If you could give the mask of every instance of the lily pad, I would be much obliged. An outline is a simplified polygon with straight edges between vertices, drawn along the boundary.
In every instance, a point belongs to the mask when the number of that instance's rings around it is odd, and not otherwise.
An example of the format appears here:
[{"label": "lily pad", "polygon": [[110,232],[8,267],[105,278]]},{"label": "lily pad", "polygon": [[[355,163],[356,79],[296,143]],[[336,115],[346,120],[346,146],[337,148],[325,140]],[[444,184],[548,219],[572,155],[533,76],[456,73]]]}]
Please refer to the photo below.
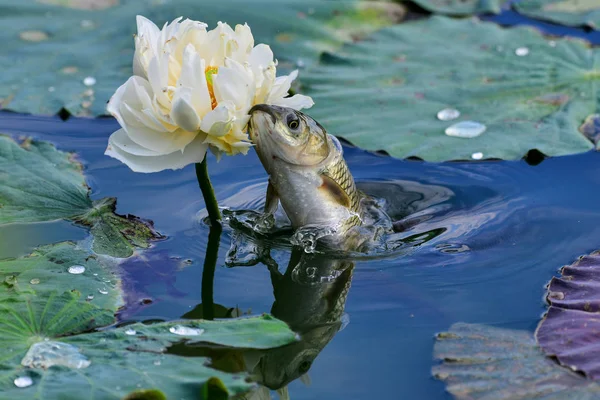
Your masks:
[{"label": "lily pad", "polygon": [[474,324],[457,323],[452,326],[448,332],[441,333],[437,337],[434,349],[434,357],[443,362],[433,368],[433,375],[447,384],[446,389],[457,399],[467,399],[522,400],[542,398],[549,400],[576,399],[591,399],[600,397],[600,385],[562,367],[546,356],[537,345],[531,333],[526,331],[519,331]]},{"label": "lily pad", "polygon": [[[284,345],[295,341],[295,334],[282,322],[267,316],[223,321],[193,321],[160,323],[151,325],[136,324],[116,329],[68,337],[52,338],[48,341],[43,340],[33,343],[29,351],[37,354],[37,364],[28,367],[23,365],[29,358],[21,352],[10,352],[13,356],[9,362],[0,362],[4,372],[0,382],[1,398],[34,398],[36,393],[43,399],[62,399],[67,392],[74,398],[83,399],[121,399],[133,391],[157,389],[164,393],[167,398],[199,398],[203,386],[208,380],[217,378],[230,394],[245,392],[255,386],[246,380],[245,374],[230,374],[218,371],[207,366],[210,360],[202,357],[183,357],[166,353],[169,346],[181,342],[200,342],[228,346],[262,349]],[[33,385],[25,388],[15,387],[14,380],[20,377],[30,377]],[[36,344],[49,344],[54,351],[51,355],[35,348]],[[185,327],[187,334],[178,334]]]},{"label": "lily pad", "polygon": [[[81,303],[75,307],[84,310],[86,305],[94,306],[99,310],[106,310],[101,317],[95,317],[96,320],[102,319],[98,326],[109,325],[114,321],[114,314],[123,303],[121,296],[119,276],[105,266],[101,265],[95,256],[80,248],[76,244],[69,242],[64,242],[48,246],[40,247],[27,256],[14,259],[0,260],[0,281],[4,283],[0,287],[0,303],[30,302],[34,305],[40,303],[43,310],[47,303],[47,311],[53,308],[53,301],[45,295],[60,290],[71,293],[73,298],[83,297]],[[32,327],[38,326],[36,322],[29,322]],[[58,308],[51,313],[59,313]],[[17,314],[16,316],[29,314]]]},{"label": "lily pad", "polygon": [[0,135],[0,224],[38,222],[65,219],[71,220],[90,227],[94,236],[93,249],[98,253],[124,258],[130,256],[136,247],[147,248],[151,240],[161,239],[161,235],[154,230],[151,223],[132,216],[122,216],[115,213],[116,202],[115,198],[107,198],[97,201],[92,201],[89,196],[89,190],[82,172],[82,165],[73,159],[73,155],[59,151],[52,145],[45,142],[26,140],[20,144],[8,137]]},{"label": "lily pad", "polygon": [[506,2],[506,0],[411,0],[426,10],[435,13],[456,16],[464,16],[476,14],[483,14],[490,13],[495,14],[500,13],[502,4]]},{"label": "lily pad", "polygon": [[596,0],[521,0],[513,4],[514,8],[521,13],[531,17],[557,23],[562,25],[577,26],[588,26],[594,28],[600,28],[600,3]]},{"label": "lily pad", "polygon": [[323,49],[331,49],[382,26],[391,24],[403,16],[402,6],[391,3],[376,4],[354,0],[334,1],[308,0],[258,0],[249,5],[245,0],[226,0],[206,2],[199,6],[197,0],[182,0],[175,2],[147,2],[125,1],[101,10],[76,9],[38,3],[28,0],[4,0],[0,6],[0,24],[4,27],[0,32],[0,68],[3,72],[0,78],[0,108],[39,114],[54,114],[63,108],[76,115],[100,115],[106,113],[105,106],[111,95],[132,73],[132,59],[134,47],[132,36],[135,32],[135,16],[140,13],[160,25],[181,16],[206,22],[212,27],[220,20],[232,25],[247,22],[253,30],[256,41],[270,44],[281,63],[280,68],[287,69],[311,64]]},{"label": "lily pad", "polygon": [[541,322],[536,332],[536,337],[540,345],[548,355],[555,357],[564,366],[583,373],[594,380],[600,378],[600,366],[597,361],[600,356],[600,345],[597,340],[600,323],[600,252],[582,257],[574,263],[561,269],[561,277],[553,277],[548,287],[547,300],[550,304],[547,314]]},{"label": "lily pad", "polygon": [[0,399],[27,398],[64,399],[68,392],[69,398],[88,399],[121,399],[133,391],[157,389],[165,393],[168,398],[199,398],[204,383],[211,378],[219,379],[231,394],[245,391],[254,386],[245,380],[245,376],[223,373],[206,366],[210,359],[182,357],[166,353],[171,345],[183,342],[190,344],[208,343],[247,349],[266,349],[296,342],[296,334],[283,322],[267,316],[224,321],[177,321],[146,325],[141,323],[89,333],[94,330],[115,323],[114,315],[120,305],[119,279],[91,255],[72,243],[61,243],[39,249],[27,257],[0,261],[0,340],[3,344],[3,354],[0,358]]},{"label": "lily pad", "polygon": [[[476,153],[478,158],[518,159],[534,148],[547,155],[558,156],[591,150],[595,147],[578,129],[588,115],[595,114],[600,106],[597,87],[600,82],[600,50],[591,48],[580,40],[560,40],[550,43],[537,31],[524,27],[504,29],[494,24],[475,20],[458,20],[436,16],[426,20],[414,21],[386,28],[372,35],[370,40],[346,46],[334,54],[324,54],[319,65],[303,75],[304,92],[312,96],[316,104],[310,113],[333,134],[338,135],[367,150],[384,150],[396,157],[419,157],[429,161],[469,159]],[[454,123],[470,121],[485,125],[485,132],[471,139],[449,136],[444,132]],[[459,110],[460,116],[452,120],[438,120],[437,113],[448,108]]]}]

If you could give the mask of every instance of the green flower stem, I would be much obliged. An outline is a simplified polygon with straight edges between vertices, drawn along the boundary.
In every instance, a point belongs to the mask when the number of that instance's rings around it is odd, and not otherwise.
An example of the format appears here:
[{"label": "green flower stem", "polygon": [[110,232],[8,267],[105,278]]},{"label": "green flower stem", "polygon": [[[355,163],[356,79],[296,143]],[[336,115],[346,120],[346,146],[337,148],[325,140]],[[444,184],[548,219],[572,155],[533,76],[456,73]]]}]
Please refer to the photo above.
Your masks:
[{"label": "green flower stem", "polygon": [[205,156],[204,160],[200,163],[195,164],[197,178],[205,203],[210,221],[212,226],[220,225],[221,215],[215,195],[214,190],[209,177],[207,167],[207,157]]},{"label": "green flower stem", "polygon": [[213,295],[214,281],[214,277],[220,242],[222,227],[220,223],[219,223],[210,227],[209,235],[205,257],[202,276],[201,292],[203,319],[210,320],[214,319],[214,300]]}]

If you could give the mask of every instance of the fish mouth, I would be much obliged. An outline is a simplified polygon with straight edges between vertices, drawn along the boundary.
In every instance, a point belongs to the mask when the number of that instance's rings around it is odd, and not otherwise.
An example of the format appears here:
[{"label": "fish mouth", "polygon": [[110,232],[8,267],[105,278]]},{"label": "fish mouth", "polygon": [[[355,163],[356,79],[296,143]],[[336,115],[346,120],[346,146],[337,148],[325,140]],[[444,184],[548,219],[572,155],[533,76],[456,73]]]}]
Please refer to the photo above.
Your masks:
[{"label": "fish mouth", "polygon": [[258,145],[258,141],[260,137],[261,132],[272,134],[272,132],[276,123],[276,115],[273,109],[269,106],[265,104],[258,104],[251,108],[248,114],[251,116],[250,121],[249,128],[250,137],[253,142]]},{"label": "fish mouth", "polygon": [[271,116],[272,120],[272,123],[275,124],[276,122],[276,115],[273,108],[270,106],[266,104],[258,104],[254,106],[249,110],[248,114],[252,116],[256,111],[260,111],[267,114]]}]

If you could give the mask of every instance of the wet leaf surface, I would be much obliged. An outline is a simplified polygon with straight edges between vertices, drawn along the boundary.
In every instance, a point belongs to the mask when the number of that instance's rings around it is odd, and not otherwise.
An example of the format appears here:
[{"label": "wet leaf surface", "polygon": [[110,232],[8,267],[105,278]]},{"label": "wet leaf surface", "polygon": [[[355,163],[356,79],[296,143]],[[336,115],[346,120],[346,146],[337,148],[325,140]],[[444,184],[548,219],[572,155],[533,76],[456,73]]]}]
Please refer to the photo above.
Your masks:
[{"label": "wet leaf surface", "polygon": [[[384,29],[372,35],[368,41],[346,46],[337,52],[323,56],[320,64],[302,76],[303,92],[311,95],[316,103],[310,113],[333,134],[339,135],[360,147],[370,150],[384,150],[394,157],[418,157],[430,161],[481,158],[519,159],[533,148],[547,155],[566,155],[594,149],[594,144],[577,130],[587,116],[596,112],[599,101],[596,88],[600,79],[597,69],[600,59],[600,52],[577,40],[559,40],[551,43],[536,31],[526,28],[503,29],[494,24],[472,20],[457,20],[444,17],[432,17],[426,20],[408,22]],[[470,127],[480,124],[486,128],[479,136],[467,139],[471,131],[453,138],[462,128],[453,124],[468,122]],[[457,109],[461,113],[455,120],[440,120],[437,113],[448,108]]]},{"label": "wet leaf surface", "polygon": [[506,400],[544,399],[548,400],[571,399],[593,399],[600,396],[600,385],[560,366],[541,351],[530,332],[504,329],[484,325],[457,323],[452,326],[448,332],[438,334],[434,350],[434,357],[443,362],[433,368],[433,375],[447,384],[446,390],[458,399],[483,399]]},{"label": "wet leaf surface", "polygon": [[122,1],[118,4],[100,1],[98,7],[92,7],[94,1],[76,1],[62,2],[47,0],[48,4],[37,3],[30,0],[5,0],[0,6],[0,22],[3,28],[0,34],[0,67],[4,73],[0,76],[0,108],[39,114],[54,114],[63,108],[76,115],[106,115],[105,106],[111,95],[132,73],[132,61],[134,46],[132,36],[135,32],[135,16],[140,13],[160,25],[180,16],[206,22],[213,28],[219,20],[233,25],[247,22],[252,29],[257,43],[263,42],[271,45],[284,71],[312,64],[322,50],[330,50],[398,20],[404,15],[402,6],[391,3],[374,4],[355,1],[285,0],[267,0],[253,1],[251,6],[244,0],[229,0],[203,3],[200,7],[196,0],[182,0],[175,2],[150,2]]},{"label": "wet leaf surface", "polygon": [[26,140],[20,144],[8,137],[0,135],[0,225],[10,223],[26,223],[68,219],[90,227],[94,237],[93,248],[97,253],[123,258],[131,256],[135,248],[147,248],[150,241],[162,238],[160,234],[154,230],[151,223],[132,216],[122,216],[115,213],[116,201],[113,197],[92,202],[89,196],[89,188],[86,184],[81,165],[73,159],[73,155],[58,150],[52,145],[46,142]]},{"label": "wet leaf surface", "polygon": [[521,0],[512,5],[518,12],[531,17],[570,26],[588,26],[597,29],[600,27],[600,3],[596,0]]},{"label": "wet leaf surface", "polygon": [[600,327],[600,252],[582,257],[573,264],[562,268],[560,277],[554,277],[550,282],[546,299],[550,304],[548,312],[540,324],[536,332],[536,337],[540,345],[548,355],[556,357],[560,363],[566,367],[582,372],[587,376],[593,379],[600,379],[600,365],[598,361],[600,354],[600,345],[598,338]]}]

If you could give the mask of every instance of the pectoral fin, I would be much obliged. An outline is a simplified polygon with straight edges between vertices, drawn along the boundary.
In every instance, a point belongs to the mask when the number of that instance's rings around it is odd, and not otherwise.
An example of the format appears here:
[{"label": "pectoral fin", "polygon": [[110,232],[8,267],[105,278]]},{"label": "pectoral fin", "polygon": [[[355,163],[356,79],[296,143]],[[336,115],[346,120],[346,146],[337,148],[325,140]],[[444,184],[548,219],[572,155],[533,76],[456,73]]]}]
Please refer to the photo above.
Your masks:
[{"label": "pectoral fin", "polygon": [[266,215],[270,215],[274,214],[277,210],[279,202],[279,197],[274,187],[270,181],[269,181],[267,189],[265,205],[264,212]]},{"label": "pectoral fin", "polygon": [[319,189],[326,193],[337,203],[345,207],[350,208],[351,201],[348,195],[340,185],[330,177],[326,174],[321,175],[322,180],[322,184]]}]

